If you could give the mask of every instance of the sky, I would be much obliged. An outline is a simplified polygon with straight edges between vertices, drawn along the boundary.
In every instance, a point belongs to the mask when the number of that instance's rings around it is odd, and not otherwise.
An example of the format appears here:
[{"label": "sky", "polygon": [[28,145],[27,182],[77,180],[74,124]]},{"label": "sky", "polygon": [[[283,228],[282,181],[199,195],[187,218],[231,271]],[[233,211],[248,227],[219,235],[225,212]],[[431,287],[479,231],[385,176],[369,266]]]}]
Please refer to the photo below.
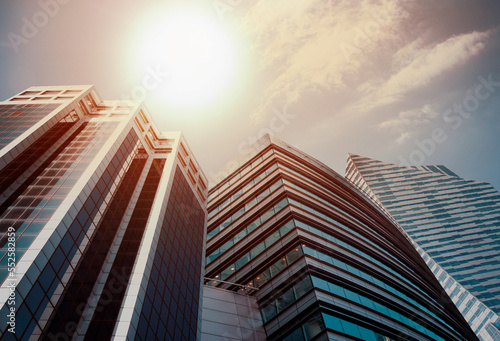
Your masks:
[{"label": "sky", "polygon": [[103,100],[142,99],[159,128],[164,131],[181,131],[212,185],[235,168],[232,159],[242,155],[259,136],[269,133],[315,157],[343,175],[348,152],[402,165],[443,164],[462,177],[488,182],[500,188],[500,2],[492,0],[353,1],[317,0],[203,0],[166,1],[0,0],[0,100],[4,100],[31,86],[93,84]]}]

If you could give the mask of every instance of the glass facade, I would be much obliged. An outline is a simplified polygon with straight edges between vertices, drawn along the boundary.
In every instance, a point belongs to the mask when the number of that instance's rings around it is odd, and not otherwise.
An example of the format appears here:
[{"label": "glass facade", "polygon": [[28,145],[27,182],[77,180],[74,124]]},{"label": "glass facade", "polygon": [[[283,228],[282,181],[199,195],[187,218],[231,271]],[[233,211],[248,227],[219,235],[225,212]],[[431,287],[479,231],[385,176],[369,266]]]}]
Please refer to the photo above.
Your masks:
[{"label": "glass facade", "polygon": [[[102,147],[107,137],[116,127],[116,123],[84,123],[45,161],[38,168],[3,204],[3,211],[0,217],[0,230],[4,236],[0,240],[2,251],[0,262],[0,281],[3,282],[8,277],[7,254],[7,231],[9,227],[14,227],[16,234],[16,262],[20,261],[25,250],[27,250],[33,241],[71,190],[74,185],[91,161]],[[85,147],[81,146],[85,141]]]},{"label": "glass facade", "polygon": [[0,107],[0,149],[3,148],[55,109],[61,104],[24,104],[12,105],[2,104]]},{"label": "glass facade", "polygon": [[[107,340],[111,338],[120,309],[125,292],[126,287],[125,283],[128,283],[135,262],[139,247],[161,177],[165,159],[154,159],[138,200],[139,204],[135,208],[124,236],[122,240],[105,285],[103,291],[112,293],[110,298],[108,295],[102,295],[99,300],[97,306],[104,308],[95,311],[84,339],[93,340],[99,338]],[[120,290],[113,290],[117,283],[121,283]]]},{"label": "glass facade", "polygon": [[[50,300],[59,285],[66,286],[63,279],[67,272],[73,273],[75,269],[74,260],[76,256],[85,250],[88,245],[88,240],[93,236],[93,229],[99,222],[101,214],[106,208],[108,195],[122,167],[115,167],[119,158],[126,159],[133,149],[133,139],[129,137],[119,150],[121,156],[115,155],[110,164],[77,214],[75,219],[69,224],[62,223],[67,230],[60,239],[57,247],[51,247],[52,255],[36,262],[29,271],[34,282],[29,289],[26,279],[20,283],[18,288],[26,288],[26,295],[20,290],[20,296],[24,298],[21,304],[21,299],[15,300],[18,305],[17,314],[19,321],[17,326],[24,334],[18,333],[18,336],[29,337],[49,305],[49,310],[55,308]],[[86,138],[98,135],[99,129],[84,129],[80,131]],[[64,316],[78,312],[66,306],[58,306]],[[48,219],[42,220],[38,219],[32,224],[29,220],[30,226],[38,223],[40,233],[43,229],[44,224]],[[69,154],[62,152],[59,156],[63,159]],[[105,130],[110,127],[97,125]],[[50,252],[46,245],[46,256]],[[82,162],[76,164],[82,167]],[[63,179],[63,184],[68,179]],[[55,191],[56,195],[59,189]]]},{"label": "glass facade", "polygon": [[[102,268],[106,257],[111,247],[114,237],[125,212],[129,201],[134,192],[135,187],[144,167],[146,160],[143,149],[138,149],[138,138],[136,133],[131,131],[106,170],[106,174],[110,175],[119,186],[104,215],[90,242],[74,272],[74,278],[67,287],[63,296],[48,325],[45,329],[45,333],[49,336],[66,334],[68,338],[73,336],[72,329],[69,334],[65,329],[69,322],[77,324],[82,314],[81,307],[85,305],[91,294],[92,290],[96,283],[99,273],[96,269]],[[105,187],[102,177],[83,206],[89,212],[97,211],[106,199],[99,190]],[[121,164],[126,173],[120,172],[120,168],[116,169],[115,164]],[[100,331],[102,336],[106,335],[107,327]],[[78,228],[75,221],[75,234]],[[135,153],[132,159],[128,156]],[[84,239],[78,236],[77,240]],[[107,187],[112,187],[108,182]]]},{"label": "glass facade", "polygon": [[206,267],[206,284],[256,297],[268,340],[358,339],[369,340],[476,340],[476,337],[411,244],[387,215],[344,179],[321,163],[277,139],[265,137],[258,144],[263,147],[241,168],[210,190],[208,208],[209,216]]},{"label": "glass facade", "polygon": [[[125,106],[118,101],[102,102],[92,86],[42,89],[33,88],[0,105],[0,196],[0,336],[1,340],[138,339],[164,339],[199,340],[201,319],[201,290],[206,232],[206,179],[180,133],[159,132],[141,103]],[[57,96],[35,97],[41,93],[68,94],[63,106]],[[40,104],[22,104],[36,99]]]},{"label": "glass facade", "polygon": [[29,177],[37,170],[36,163],[46,160],[41,156],[48,151],[55,150],[54,145],[79,121],[79,117],[73,113],[70,113],[52,127],[4,167],[0,172],[0,192],[4,194],[0,200],[2,213],[8,206],[8,202],[6,205],[5,200],[9,198],[9,194],[18,189],[22,182],[19,178],[22,176]]},{"label": "glass facade", "polygon": [[181,171],[177,168],[174,177],[161,232],[159,238],[159,243],[152,266],[152,270],[146,291],[146,295],[141,312],[135,339],[140,340],[162,339],[167,340],[197,340],[198,330],[197,324],[200,305],[200,287],[202,280],[200,271],[203,249],[199,246],[203,245],[205,214],[188,183]]},{"label": "glass facade", "polygon": [[488,184],[461,178],[443,166],[403,167],[356,155],[349,154],[345,176],[382,207],[388,211],[414,242],[415,246],[466,319],[482,340],[500,340],[500,333],[494,326],[495,321],[500,321],[500,256],[498,228],[500,224],[500,193]]},{"label": "glass facade", "polygon": [[241,230],[231,231],[231,235],[237,232],[234,236],[227,241],[220,247],[209,255],[206,260],[207,264],[216,259],[220,255],[236,244],[245,237],[280,210],[287,205],[286,199],[275,205]]}]

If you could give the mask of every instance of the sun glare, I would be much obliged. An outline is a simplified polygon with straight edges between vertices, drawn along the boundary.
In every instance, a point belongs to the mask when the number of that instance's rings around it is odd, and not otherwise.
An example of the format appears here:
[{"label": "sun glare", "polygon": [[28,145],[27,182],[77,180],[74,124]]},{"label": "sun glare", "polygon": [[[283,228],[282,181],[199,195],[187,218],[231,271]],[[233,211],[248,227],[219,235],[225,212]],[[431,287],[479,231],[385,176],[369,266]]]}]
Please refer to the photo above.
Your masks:
[{"label": "sun glare", "polygon": [[234,73],[235,53],[228,34],[218,22],[216,17],[205,16],[201,13],[176,12],[166,16],[162,16],[147,29],[143,40],[144,46],[141,50],[141,63],[154,69],[162,71],[163,76],[159,85],[159,95],[172,105],[184,107],[192,107],[201,105],[215,99],[223,93],[229,86]]}]

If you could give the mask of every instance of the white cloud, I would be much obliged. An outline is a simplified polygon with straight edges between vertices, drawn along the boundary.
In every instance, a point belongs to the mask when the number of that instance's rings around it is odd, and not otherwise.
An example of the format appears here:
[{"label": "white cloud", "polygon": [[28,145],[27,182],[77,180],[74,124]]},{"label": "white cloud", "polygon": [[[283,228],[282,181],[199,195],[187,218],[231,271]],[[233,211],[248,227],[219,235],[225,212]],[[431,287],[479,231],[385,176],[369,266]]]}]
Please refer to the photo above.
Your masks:
[{"label": "white cloud", "polygon": [[[243,26],[253,44],[263,75],[263,94],[252,117],[255,122],[261,122],[277,108],[299,102],[299,105],[311,105],[311,109],[323,110],[323,115],[316,115],[308,130],[312,132],[318,129],[329,135],[342,133],[335,129],[343,118],[360,125],[366,124],[380,131],[400,145],[414,138],[419,130],[437,121],[439,115],[437,111],[441,104],[433,100],[432,105],[422,106],[420,99],[411,97],[413,91],[429,86],[437,79],[448,76],[483,51],[494,31],[479,32],[475,31],[443,38],[433,27],[424,25],[411,15],[419,4],[413,1],[369,0],[350,1],[344,0],[258,0],[249,10],[243,20]],[[312,102],[310,94],[317,94],[327,97],[332,109],[329,111]]]},{"label": "white cloud", "polygon": [[423,107],[401,112],[395,117],[390,118],[378,124],[378,127],[384,132],[397,134],[396,143],[402,144],[415,135],[415,131],[421,126],[432,124],[441,115],[430,105],[424,105]]},{"label": "white cloud", "polygon": [[357,88],[364,95],[360,101],[354,104],[352,109],[356,111],[369,111],[381,106],[390,104],[397,101],[410,91],[427,85],[444,73],[451,70],[464,63],[480,53],[484,49],[492,31],[480,32],[475,32],[450,37],[443,42],[423,47],[423,40],[419,38],[401,47],[392,57],[393,73],[384,79],[371,79]]},{"label": "white cloud", "polygon": [[411,132],[406,131],[402,133],[401,133],[399,137],[396,139],[396,143],[400,145],[402,145],[403,144],[413,136],[413,133]]},{"label": "white cloud", "polygon": [[362,67],[366,67],[366,61],[382,46],[391,45],[397,31],[399,23],[408,14],[400,7],[400,3],[387,0],[376,3],[369,0],[355,2],[351,1],[297,0],[259,0],[249,11],[244,20],[244,28],[249,34],[260,57],[259,63],[263,70],[272,79],[266,88],[264,97],[253,118],[258,121],[263,119],[274,107],[298,101],[306,94],[318,91],[325,91],[348,86],[352,78],[357,78]]},{"label": "white cloud", "polygon": [[428,84],[433,79],[437,76],[476,55],[484,49],[485,43],[489,36],[488,32],[474,32],[452,37],[441,43],[429,48],[417,48],[413,50],[413,57],[410,63],[389,79],[383,90],[387,93],[395,93],[401,91],[405,91]]}]

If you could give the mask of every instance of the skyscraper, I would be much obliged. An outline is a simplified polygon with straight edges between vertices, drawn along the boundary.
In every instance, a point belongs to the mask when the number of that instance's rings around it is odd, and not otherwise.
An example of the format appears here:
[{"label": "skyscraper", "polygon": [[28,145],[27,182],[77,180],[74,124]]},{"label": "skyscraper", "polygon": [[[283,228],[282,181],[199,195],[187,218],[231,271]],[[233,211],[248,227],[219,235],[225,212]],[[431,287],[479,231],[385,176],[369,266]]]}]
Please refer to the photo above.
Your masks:
[{"label": "skyscraper", "polygon": [[[240,162],[240,167],[209,191],[206,266],[206,285],[248,295],[247,318],[256,326],[262,323],[268,340],[478,340],[413,246],[384,212],[347,181],[322,163],[279,140],[265,136],[252,148],[256,151]],[[210,320],[203,318],[202,335],[206,340],[215,340],[224,337],[230,340],[263,340],[263,333],[251,334],[251,328],[242,325],[242,319],[224,318],[224,306],[238,311],[238,306],[245,307],[244,300],[222,295],[222,289],[220,294],[210,293]],[[261,316],[251,316],[252,307],[258,307]]]},{"label": "skyscraper", "polygon": [[93,86],[52,87],[32,87],[0,104],[0,332],[3,339],[93,340],[98,339],[161,339],[196,340],[200,333],[201,295],[205,238],[207,181],[182,135],[178,132],[164,133],[158,130],[141,102],[102,101]]},{"label": "skyscraper", "polygon": [[403,167],[356,155],[349,154],[346,168],[346,176],[349,180],[386,209],[422,250],[422,255],[474,330],[486,340],[500,340],[499,324],[500,302],[500,194],[489,184],[461,178],[443,166]]}]

